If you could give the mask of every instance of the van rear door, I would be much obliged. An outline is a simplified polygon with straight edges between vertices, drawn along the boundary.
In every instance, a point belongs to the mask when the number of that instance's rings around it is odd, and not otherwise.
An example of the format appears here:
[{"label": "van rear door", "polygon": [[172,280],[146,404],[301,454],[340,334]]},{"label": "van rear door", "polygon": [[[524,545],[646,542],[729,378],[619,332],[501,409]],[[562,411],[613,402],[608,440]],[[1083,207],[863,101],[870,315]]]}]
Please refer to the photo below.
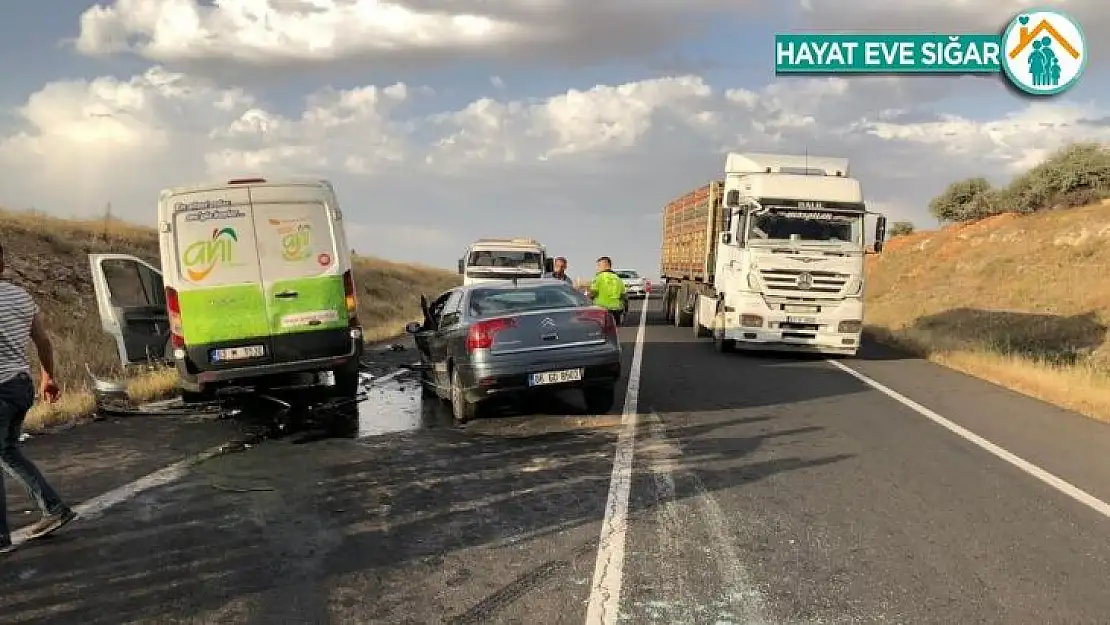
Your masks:
[{"label": "van rear door", "polygon": [[200,371],[210,371],[273,363],[273,348],[260,272],[254,221],[248,188],[223,187],[183,193],[167,198],[172,217],[176,267],[173,285],[177,291],[183,337],[191,362]]},{"label": "van rear door", "polygon": [[343,277],[346,256],[340,248],[341,237],[338,207],[334,205],[334,196],[322,184],[259,184],[250,187],[251,201],[258,244],[259,262],[268,313],[267,323],[272,340],[275,363],[348,355],[352,351]]}]

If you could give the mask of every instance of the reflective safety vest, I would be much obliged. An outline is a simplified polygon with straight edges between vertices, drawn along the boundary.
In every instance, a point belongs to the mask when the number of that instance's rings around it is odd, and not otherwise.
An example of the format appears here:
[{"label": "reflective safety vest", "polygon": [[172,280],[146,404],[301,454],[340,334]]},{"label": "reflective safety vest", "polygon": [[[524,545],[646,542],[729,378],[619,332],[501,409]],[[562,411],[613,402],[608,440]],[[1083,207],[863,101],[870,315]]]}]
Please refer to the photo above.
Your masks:
[{"label": "reflective safety vest", "polygon": [[622,297],[625,293],[625,286],[623,280],[615,273],[610,270],[597,273],[589,288],[595,293],[594,304],[612,311],[622,310],[623,306]]}]

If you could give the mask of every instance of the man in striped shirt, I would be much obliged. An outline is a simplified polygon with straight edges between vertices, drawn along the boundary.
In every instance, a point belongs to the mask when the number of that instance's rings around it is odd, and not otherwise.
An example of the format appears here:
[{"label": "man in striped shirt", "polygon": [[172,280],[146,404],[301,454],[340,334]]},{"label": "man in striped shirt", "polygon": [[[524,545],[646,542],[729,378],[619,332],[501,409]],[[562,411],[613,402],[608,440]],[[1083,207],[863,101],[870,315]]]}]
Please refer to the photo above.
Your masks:
[{"label": "man in striped shirt", "polygon": [[[36,399],[29,358],[29,343],[34,342],[41,366],[41,396],[52,404],[60,395],[60,390],[54,380],[53,350],[39,308],[26,290],[0,278],[0,462],[7,473],[21,482],[42,512],[42,519],[30,528],[30,539],[38,538],[52,533],[76,518],[76,513],[62,501],[34,464],[20,451],[20,438],[24,419]],[[0,474],[0,554],[10,552],[13,548],[7,517],[7,507],[2,474]],[[4,270],[4,250],[0,243],[0,277]]]}]

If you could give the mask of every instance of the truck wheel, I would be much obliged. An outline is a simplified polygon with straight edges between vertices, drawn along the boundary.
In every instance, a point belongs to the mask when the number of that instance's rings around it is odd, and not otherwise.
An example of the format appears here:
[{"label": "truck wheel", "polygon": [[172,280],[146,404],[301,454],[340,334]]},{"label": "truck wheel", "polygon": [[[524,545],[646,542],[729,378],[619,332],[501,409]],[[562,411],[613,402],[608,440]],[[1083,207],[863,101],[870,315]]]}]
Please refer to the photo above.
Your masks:
[{"label": "truck wheel", "polygon": [[702,325],[699,312],[700,306],[696,303],[693,310],[692,317],[692,321],[693,333],[695,338],[704,338],[711,335],[713,333],[703,325]]},{"label": "truck wheel", "polygon": [[725,335],[723,327],[719,328],[715,327],[713,331],[714,345],[717,352],[724,353],[732,353],[735,349],[735,340],[723,338]]},{"label": "truck wheel", "polygon": [[674,322],[676,327],[688,327],[692,325],[692,313],[686,312],[685,308],[690,296],[690,289],[684,284],[679,290],[675,308]]},{"label": "truck wheel", "polygon": [[592,385],[583,388],[583,397],[588,413],[595,415],[601,415],[606,414],[611,411],[615,403],[616,395],[616,384],[608,383],[601,385]]}]

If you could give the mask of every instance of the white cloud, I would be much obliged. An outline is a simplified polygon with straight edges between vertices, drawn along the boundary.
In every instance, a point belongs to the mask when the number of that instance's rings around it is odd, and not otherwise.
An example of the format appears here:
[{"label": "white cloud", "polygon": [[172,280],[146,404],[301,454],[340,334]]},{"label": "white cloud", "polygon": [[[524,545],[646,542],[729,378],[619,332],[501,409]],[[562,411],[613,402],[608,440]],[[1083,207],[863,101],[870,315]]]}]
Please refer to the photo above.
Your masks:
[{"label": "white cloud", "polygon": [[654,223],[642,218],[685,189],[719,176],[725,149],[847,155],[876,207],[886,207],[893,217],[927,223],[925,203],[951,180],[981,174],[1003,179],[1071,139],[1110,139],[1110,130],[1098,105],[1054,101],[1018,104],[1014,111],[987,122],[937,113],[937,99],[975,80],[904,78],[817,78],[782,80],[756,89],[718,88],[699,76],[677,76],[595,87],[524,100],[482,98],[456,110],[429,115],[413,113],[411,100],[429,97],[426,90],[402,84],[319,91],[304,99],[299,114],[283,114],[251,94],[157,68],[128,80],[102,79],[51,83],[30,97],[20,111],[24,127],[0,140],[0,165],[5,173],[8,202],[72,214],[98,211],[110,200],[117,215],[149,223],[159,188],[203,179],[289,173],[322,175],[335,181],[352,223],[352,245],[368,253],[450,265],[466,240],[483,235],[530,235],[545,239],[565,254],[633,256],[651,274],[658,237]]},{"label": "white cloud", "polygon": [[225,0],[214,5],[195,0],[116,0],[85,10],[74,46],[83,54],[94,56],[130,53],[167,65],[179,62],[230,62],[250,66],[279,66],[305,63],[314,65],[349,59],[372,59],[396,61],[440,61],[462,57],[515,58],[524,53],[532,58],[593,59],[654,49],[659,43],[689,34],[698,21],[700,11],[712,9],[740,10],[748,4],[725,0],[611,0],[600,4],[573,0],[491,0],[479,3],[460,3],[444,0]]}]

